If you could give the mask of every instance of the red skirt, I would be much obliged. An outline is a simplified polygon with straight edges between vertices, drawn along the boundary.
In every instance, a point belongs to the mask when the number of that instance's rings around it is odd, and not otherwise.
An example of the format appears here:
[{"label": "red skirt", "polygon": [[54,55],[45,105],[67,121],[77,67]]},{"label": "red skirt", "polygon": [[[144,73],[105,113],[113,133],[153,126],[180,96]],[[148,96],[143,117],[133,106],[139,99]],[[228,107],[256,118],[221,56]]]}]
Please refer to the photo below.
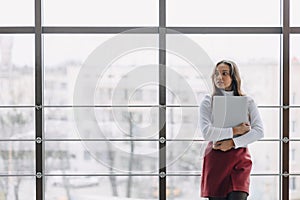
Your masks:
[{"label": "red skirt", "polygon": [[212,142],[210,142],[207,147],[205,153],[202,172],[201,189],[201,197],[226,197],[230,192],[235,191],[241,191],[245,192],[249,194],[250,177],[250,173],[252,165],[251,157],[247,148],[243,148],[233,149],[225,152],[218,150],[212,149]]}]

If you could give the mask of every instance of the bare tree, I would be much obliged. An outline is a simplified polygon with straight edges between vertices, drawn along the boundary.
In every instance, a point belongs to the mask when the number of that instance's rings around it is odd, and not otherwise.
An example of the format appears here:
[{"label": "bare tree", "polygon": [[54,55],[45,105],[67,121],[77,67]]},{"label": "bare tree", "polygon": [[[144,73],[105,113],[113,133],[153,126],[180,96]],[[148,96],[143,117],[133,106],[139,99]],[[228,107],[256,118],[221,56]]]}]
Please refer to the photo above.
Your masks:
[{"label": "bare tree", "polygon": [[[129,173],[127,185],[127,190],[126,197],[131,197],[132,180],[132,176],[131,175],[133,167],[134,157],[134,143],[131,139],[130,143],[130,157],[128,165],[128,173]],[[130,112],[129,115],[128,119],[129,127],[129,134],[130,138],[132,138],[133,134],[133,130],[132,117],[132,112]]]},{"label": "bare tree", "polygon": [[[15,171],[19,173],[21,169],[22,170],[26,169],[31,170],[27,167],[34,167],[30,164],[33,159],[33,151],[31,157],[26,156],[25,149],[20,149],[25,147],[21,145],[15,141],[13,146],[12,142],[3,143],[3,144],[1,144],[1,150],[0,157],[2,158],[4,165],[4,170],[8,172],[11,171]],[[28,122],[28,117],[24,116],[26,114],[16,111],[18,110],[14,109],[5,114],[0,116],[0,126],[6,138],[21,137],[20,135],[16,135],[16,132],[20,131]],[[18,195],[19,188],[22,178],[22,177],[17,176],[13,178],[17,181],[15,181],[13,186],[8,183],[9,178],[4,180],[4,185],[3,189],[6,199],[8,194],[9,187],[13,187],[14,194],[15,200],[19,200]]]},{"label": "bare tree", "polygon": [[[111,144],[109,143],[107,143],[108,152],[109,166],[110,173],[111,175],[113,174],[113,170],[115,161],[115,155],[111,147]],[[113,196],[118,196],[118,193],[116,176],[109,176],[110,181],[112,189],[112,192]]]},{"label": "bare tree", "polygon": [[[48,170],[60,170],[62,173],[62,181],[61,183],[64,188],[66,192],[66,194],[67,200],[71,200],[71,193],[70,182],[69,177],[65,176],[67,170],[70,169],[70,160],[72,156],[68,153],[68,149],[65,148],[60,145],[60,142],[59,145],[54,147],[49,144],[48,145],[48,149],[52,149],[51,150],[46,152],[46,158],[47,166]],[[55,150],[55,151],[52,150],[56,149]]]}]

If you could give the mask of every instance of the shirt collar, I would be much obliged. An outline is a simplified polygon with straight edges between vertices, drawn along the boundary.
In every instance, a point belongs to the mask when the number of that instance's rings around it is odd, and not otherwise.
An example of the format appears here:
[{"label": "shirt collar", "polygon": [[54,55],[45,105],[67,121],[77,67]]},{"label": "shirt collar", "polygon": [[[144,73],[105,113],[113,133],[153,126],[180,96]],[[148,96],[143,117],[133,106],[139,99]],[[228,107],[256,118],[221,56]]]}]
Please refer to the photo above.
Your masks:
[{"label": "shirt collar", "polygon": [[221,90],[222,94],[225,96],[234,96],[233,93],[234,95],[234,91],[229,91]]}]

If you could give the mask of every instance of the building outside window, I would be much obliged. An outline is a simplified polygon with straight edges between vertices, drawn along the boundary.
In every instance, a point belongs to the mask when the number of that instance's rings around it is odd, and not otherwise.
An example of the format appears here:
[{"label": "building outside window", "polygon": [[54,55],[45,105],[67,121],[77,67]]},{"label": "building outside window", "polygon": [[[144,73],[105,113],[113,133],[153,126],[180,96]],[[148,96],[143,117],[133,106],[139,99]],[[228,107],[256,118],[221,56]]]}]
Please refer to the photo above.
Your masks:
[{"label": "building outside window", "polygon": [[[256,100],[265,128],[265,138],[249,146],[253,162],[249,200],[265,199],[284,200],[287,196],[291,199],[300,199],[298,190],[300,162],[298,158],[300,135],[296,125],[300,115],[299,89],[300,59],[300,6],[298,0],[234,1],[183,1],[173,0],[147,1],[131,0],[99,1],[11,0],[0,2],[0,98],[0,200],[32,199],[37,200],[111,199],[118,200],[166,199],[171,200],[198,199],[204,149],[206,144],[198,127],[199,105],[204,95],[209,93],[210,77],[213,65],[200,71],[190,58],[194,56],[206,58],[207,63],[213,64],[222,59],[233,59],[241,70],[244,91]],[[182,39],[199,48],[199,52],[193,52],[182,43]],[[288,153],[284,154],[286,147],[283,137],[290,139]],[[286,2],[291,2],[289,11],[282,9]],[[283,175],[287,163],[289,176]],[[287,90],[290,98],[286,104]],[[126,51],[126,46],[135,47]],[[287,112],[291,123],[287,123]],[[290,23],[283,22],[290,17]],[[285,80],[287,74],[290,80]]]}]

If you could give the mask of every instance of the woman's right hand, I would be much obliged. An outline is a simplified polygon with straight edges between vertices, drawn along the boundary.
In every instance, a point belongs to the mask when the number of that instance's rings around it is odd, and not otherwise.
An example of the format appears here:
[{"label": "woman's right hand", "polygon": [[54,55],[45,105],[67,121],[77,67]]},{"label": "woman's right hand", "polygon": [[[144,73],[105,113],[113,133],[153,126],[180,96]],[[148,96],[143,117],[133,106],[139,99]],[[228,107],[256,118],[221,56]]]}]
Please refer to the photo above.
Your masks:
[{"label": "woman's right hand", "polygon": [[234,136],[238,135],[242,135],[250,131],[251,129],[251,127],[249,123],[245,122],[237,126],[232,128],[233,130],[233,134]]}]

